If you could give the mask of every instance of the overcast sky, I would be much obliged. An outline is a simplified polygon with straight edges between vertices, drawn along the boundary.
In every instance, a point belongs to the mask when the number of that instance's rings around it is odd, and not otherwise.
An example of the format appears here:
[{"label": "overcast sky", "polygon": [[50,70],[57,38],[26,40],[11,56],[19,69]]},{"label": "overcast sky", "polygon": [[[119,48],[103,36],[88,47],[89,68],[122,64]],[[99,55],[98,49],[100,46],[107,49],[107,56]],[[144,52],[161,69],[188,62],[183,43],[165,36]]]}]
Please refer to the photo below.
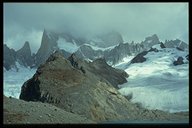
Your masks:
[{"label": "overcast sky", "polygon": [[163,43],[165,39],[174,39],[178,38],[188,43],[188,3],[4,3],[4,41],[8,46],[17,50],[22,47],[25,41],[29,41],[32,49],[32,52],[36,52],[40,46],[43,30],[44,28],[51,29],[61,30],[62,31],[71,30],[77,34],[86,35],[91,33],[95,33],[102,32],[108,30],[117,30],[123,35],[124,41],[129,42],[133,40],[136,42],[141,42],[144,38],[153,34],[157,34],[160,39]]}]

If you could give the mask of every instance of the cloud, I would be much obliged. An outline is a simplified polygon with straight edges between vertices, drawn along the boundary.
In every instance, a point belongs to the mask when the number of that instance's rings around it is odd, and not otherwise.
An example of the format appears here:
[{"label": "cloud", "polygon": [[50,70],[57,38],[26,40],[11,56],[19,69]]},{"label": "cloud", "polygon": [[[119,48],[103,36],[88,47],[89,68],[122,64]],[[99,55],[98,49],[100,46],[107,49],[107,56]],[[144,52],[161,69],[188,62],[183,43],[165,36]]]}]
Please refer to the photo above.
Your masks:
[{"label": "cloud", "polygon": [[[188,3],[4,3],[4,41],[8,42],[8,41],[12,40],[12,47],[20,47],[14,44],[14,40],[23,41],[28,36],[29,42],[33,42],[34,51],[40,44],[39,36],[40,36],[44,28],[47,28],[65,31],[69,30],[78,35],[87,35],[107,31],[113,29],[118,31],[124,35],[124,40],[129,42],[133,40],[139,42],[149,35],[156,33],[163,42],[166,39],[171,39],[180,38],[188,43]],[[35,34],[36,31],[39,34]],[[34,39],[31,37],[35,36]]]},{"label": "cloud", "polygon": [[[41,39],[43,34],[43,32],[41,29],[40,31],[33,29],[25,29],[17,25],[18,26],[11,26],[13,27],[3,31],[5,32],[3,33],[8,33],[7,35],[11,36],[9,38],[8,36],[5,40],[4,38],[4,43],[5,43],[9,46],[7,47],[14,48],[16,50],[18,50],[24,45],[25,41],[29,41],[32,52],[32,53],[36,53],[40,46]],[[4,36],[5,38],[5,35]]]}]

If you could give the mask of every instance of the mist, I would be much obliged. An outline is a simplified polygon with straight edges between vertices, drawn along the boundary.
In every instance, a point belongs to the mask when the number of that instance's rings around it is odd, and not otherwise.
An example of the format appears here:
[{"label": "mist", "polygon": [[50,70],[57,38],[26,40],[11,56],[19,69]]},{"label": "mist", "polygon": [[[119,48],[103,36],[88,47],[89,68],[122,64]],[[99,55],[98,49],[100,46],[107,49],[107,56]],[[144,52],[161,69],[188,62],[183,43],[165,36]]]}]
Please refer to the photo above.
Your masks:
[{"label": "mist", "polygon": [[111,30],[115,30],[122,34],[123,38],[125,42],[131,42],[132,40],[136,42],[141,42],[144,38],[153,34],[157,34],[161,41],[175,39],[180,39],[188,43],[188,31],[189,26],[188,19],[188,3],[4,3],[4,9],[3,30],[4,38],[3,43],[6,43],[8,46],[17,50],[22,47],[25,41],[29,41],[31,46],[32,52],[35,54],[40,46],[42,35],[44,28],[48,29],[52,29],[58,31],[69,31],[77,36],[82,36],[87,37],[95,34],[100,33],[106,32]]}]

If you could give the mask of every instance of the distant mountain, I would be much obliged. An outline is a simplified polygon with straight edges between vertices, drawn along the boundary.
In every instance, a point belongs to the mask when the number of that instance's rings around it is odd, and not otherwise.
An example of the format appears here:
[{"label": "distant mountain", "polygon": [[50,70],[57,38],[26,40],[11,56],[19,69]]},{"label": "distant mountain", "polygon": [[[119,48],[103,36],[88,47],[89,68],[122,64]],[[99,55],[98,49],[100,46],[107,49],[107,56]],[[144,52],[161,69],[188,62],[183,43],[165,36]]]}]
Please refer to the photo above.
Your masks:
[{"label": "distant mountain", "polygon": [[151,48],[152,46],[160,43],[158,36],[155,34],[151,36],[145,38],[145,40],[140,43],[143,45],[143,46],[145,50],[147,50]]},{"label": "distant mountain", "polygon": [[28,41],[26,41],[23,47],[17,51],[13,50],[15,49],[10,49],[5,43],[4,46],[3,52],[4,56],[3,65],[4,66],[6,70],[8,70],[12,68],[16,68],[17,70],[16,62],[17,62],[21,65],[25,66],[26,67],[34,65],[34,62],[32,57],[31,52],[30,46]]},{"label": "distant mountain", "polygon": [[15,67],[15,63],[17,59],[16,58],[16,51],[14,49],[10,49],[5,43],[3,46],[3,65],[5,68],[7,70],[12,69],[10,68]]},{"label": "distant mountain", "polygon": [[189,48],[188,44],[178,39],[174,40],[166,40],[164,45],[166,46],[164,47],[171,48],[178,48],[180,50],[188,50]]},{"label": "distant mountain", "polygon": [[89,44],[94,44],[100,47],[105,48],[115,45],[120,44],[118,43],[122,43],[124,42],[123,39],[122,35],[118,32],[116,31],[111,31],[106,33],[95,35],[97,36],[94,36],[90,39]]}]

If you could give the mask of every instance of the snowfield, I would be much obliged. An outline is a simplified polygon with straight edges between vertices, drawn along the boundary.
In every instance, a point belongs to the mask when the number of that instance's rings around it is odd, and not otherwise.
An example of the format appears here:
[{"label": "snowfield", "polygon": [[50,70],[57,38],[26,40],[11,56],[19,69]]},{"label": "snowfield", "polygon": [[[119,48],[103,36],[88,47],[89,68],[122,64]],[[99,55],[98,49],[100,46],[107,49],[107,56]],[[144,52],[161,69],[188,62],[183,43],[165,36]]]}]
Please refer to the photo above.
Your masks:
[{"label": "snowfield", "polygon": [[[189,68],[188,61],[185,57],[189,53],[186,51],[180,51],[174,48],[168,48],[162,49],[157,45],[153,47],[158,48],[159,52],[150,52],[144,56],[147,60],[142,63],[136,63],[132,64],[128,61],[116,66],[116,67],[125,70],[129,74],[129,78],[126,78],[128,82],[118,86],[120,87],[119,92],[124,95],[128,95],[132,93],[134,97],[130,100],[135,103],[137,102],[142,103],[143,107],[150,109],[157,109],[171,112],[188,111],[189,109]],[[181,55],[184,59],[184,64],[176,66],[173,65],[173,61],[177,59]]]},{"label": "snowfield", "polygon": [[18,99],[21,91],[21,87],[25,81],[27,81],[29,79],[35,74],[36,70],[37,69],[33,69],[27,68],[22,66],[17,63],[16,63],[18,68],[18,72],[16,69],[12,69],[8,71],[5,71],[4,69],[3,78],[3,91],[4,95],[8,97],[10,96]]}]

